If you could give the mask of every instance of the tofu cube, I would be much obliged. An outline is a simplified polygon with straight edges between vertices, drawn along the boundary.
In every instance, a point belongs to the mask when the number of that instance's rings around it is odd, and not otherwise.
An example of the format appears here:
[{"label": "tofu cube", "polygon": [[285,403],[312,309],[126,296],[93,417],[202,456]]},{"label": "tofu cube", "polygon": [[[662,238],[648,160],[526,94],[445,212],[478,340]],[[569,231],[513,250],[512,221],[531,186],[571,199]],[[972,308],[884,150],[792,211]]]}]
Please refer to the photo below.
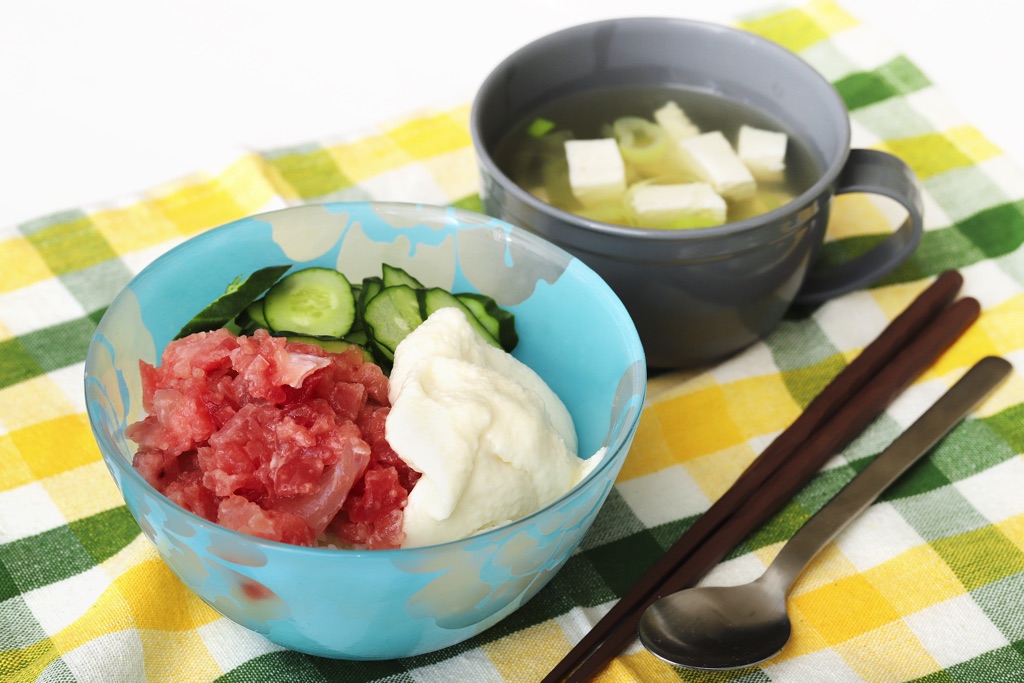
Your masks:
[{"label": "tofu cube", "polygon": [[579,202],[585,206],[593,206],[620,198],[626,190],[626,169],[615,138],[589,140],[569,140],[564,143],[566,157],[568,164],[569,183],[573,194]]},{"label": "tofu cube", "polygon": [[751,197],[756,189],[756,182],[750,171],[741,160],[723,134],[719,130],[680,140],[678,144],[682,161],[688,169],[713,187],[718,194],[728,200],[742,200]]},{"label": "tofu cube", "polygon": [[738,137],[737,151],[740,158],[758,181],[767,182],[782,182],[786,168],[785,159],[788,137],[785,133],[766,130],[744,125],[740,129]]},{"label": "tofu cube", "polygon": [[630,206],[638,227],[668,229],[709,227],[722,224],[726,221],[727,207],[725,200],[717,194],[710,184],[700,182],[677,184],[647,184],[633,186],[630,193]]},{"label": "tofu cube", "polygon": [[700,130],[688,117],[679,105],[674,101],[670,101],[655,111],[653,115],[655,120],[666,132],[670,139],[676,142],[680,140],[700,134]]}]

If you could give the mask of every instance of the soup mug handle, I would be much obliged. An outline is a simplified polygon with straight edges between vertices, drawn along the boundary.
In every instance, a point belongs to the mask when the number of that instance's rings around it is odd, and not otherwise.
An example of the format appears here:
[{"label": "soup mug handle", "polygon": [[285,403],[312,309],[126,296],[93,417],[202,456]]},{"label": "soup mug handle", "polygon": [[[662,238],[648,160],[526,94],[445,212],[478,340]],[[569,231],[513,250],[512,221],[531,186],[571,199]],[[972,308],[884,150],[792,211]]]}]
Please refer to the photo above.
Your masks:
[{"label": "soup mug handle", "polygon": [[860,256],[835,265],[812,267],[793,302],[797,304],[813,304],[822,302],[863,287],[889,273],[910,256],[920,242],[923,230],[922,201],[918,183],[912,171],[901,159],[881,151],[865,149],[852,149],[835,185],[835,194],[854,193],[871,193],[889,197],[904,206],[908,216],[901,226],[882,242]]}]

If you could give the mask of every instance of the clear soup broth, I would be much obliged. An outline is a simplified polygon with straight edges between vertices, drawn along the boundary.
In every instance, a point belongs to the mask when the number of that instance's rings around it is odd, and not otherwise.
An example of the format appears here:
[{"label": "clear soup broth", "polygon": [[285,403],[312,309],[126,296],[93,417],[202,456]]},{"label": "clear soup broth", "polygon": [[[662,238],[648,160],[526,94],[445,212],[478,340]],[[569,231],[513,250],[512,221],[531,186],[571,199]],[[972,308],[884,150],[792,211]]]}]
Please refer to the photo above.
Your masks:
[{"label": "clear soup broth", "polygon": [[500,140],[493,153],[497,165],[520,187],[555,207],[598,221],[641,228],[678,229],[707,227],[747,219],[778,208],[808,189],[821,174],[813,154],[777,120],[743,103],[704,91],[662,86],[631,86],[586,90],[547,103],[529,114]]}]

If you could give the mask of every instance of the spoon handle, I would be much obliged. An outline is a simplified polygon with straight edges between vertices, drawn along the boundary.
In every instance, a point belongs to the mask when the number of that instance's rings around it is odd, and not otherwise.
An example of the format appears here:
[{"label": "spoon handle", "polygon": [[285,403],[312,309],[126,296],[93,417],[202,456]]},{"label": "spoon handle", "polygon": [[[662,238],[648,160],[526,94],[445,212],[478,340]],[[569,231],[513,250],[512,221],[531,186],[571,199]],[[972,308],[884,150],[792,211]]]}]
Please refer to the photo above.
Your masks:
[{"label": "spoon handle", "polygon": [[1012,365],[1001,357],[986,357],[977,363],[900,436],[832,499],[805,523],[778,554],[762,579],[787,592],[801,572],[811,559],[901,475],[985,398],[1011,371]]}]

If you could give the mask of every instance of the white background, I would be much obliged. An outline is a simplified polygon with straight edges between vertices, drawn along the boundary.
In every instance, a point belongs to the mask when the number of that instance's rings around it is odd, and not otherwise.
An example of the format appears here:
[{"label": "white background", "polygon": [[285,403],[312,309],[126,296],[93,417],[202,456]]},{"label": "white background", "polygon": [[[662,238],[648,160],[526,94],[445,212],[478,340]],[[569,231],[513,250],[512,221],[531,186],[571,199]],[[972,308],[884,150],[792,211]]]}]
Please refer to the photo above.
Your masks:
[{"label": "white background", "polygon": [[[227,159],[239,149],[263,149],[340,136],[425,107],[468,101],[488,71],[507,54],[536,37],[573,24],[616,16],[678,16],[726,22],[738,14],[779,4],[777,0],[529,0],[411,0],[404,2],[381,0],[0,0],[0,227],[51,213],[129,195]],[[846,0],[841,6],[874,27],[921,68],[969,120],[1013,158],[1024,163],[1024,111],[1020,108],[1024,59],[1024,4],[1014,0]]]}]

